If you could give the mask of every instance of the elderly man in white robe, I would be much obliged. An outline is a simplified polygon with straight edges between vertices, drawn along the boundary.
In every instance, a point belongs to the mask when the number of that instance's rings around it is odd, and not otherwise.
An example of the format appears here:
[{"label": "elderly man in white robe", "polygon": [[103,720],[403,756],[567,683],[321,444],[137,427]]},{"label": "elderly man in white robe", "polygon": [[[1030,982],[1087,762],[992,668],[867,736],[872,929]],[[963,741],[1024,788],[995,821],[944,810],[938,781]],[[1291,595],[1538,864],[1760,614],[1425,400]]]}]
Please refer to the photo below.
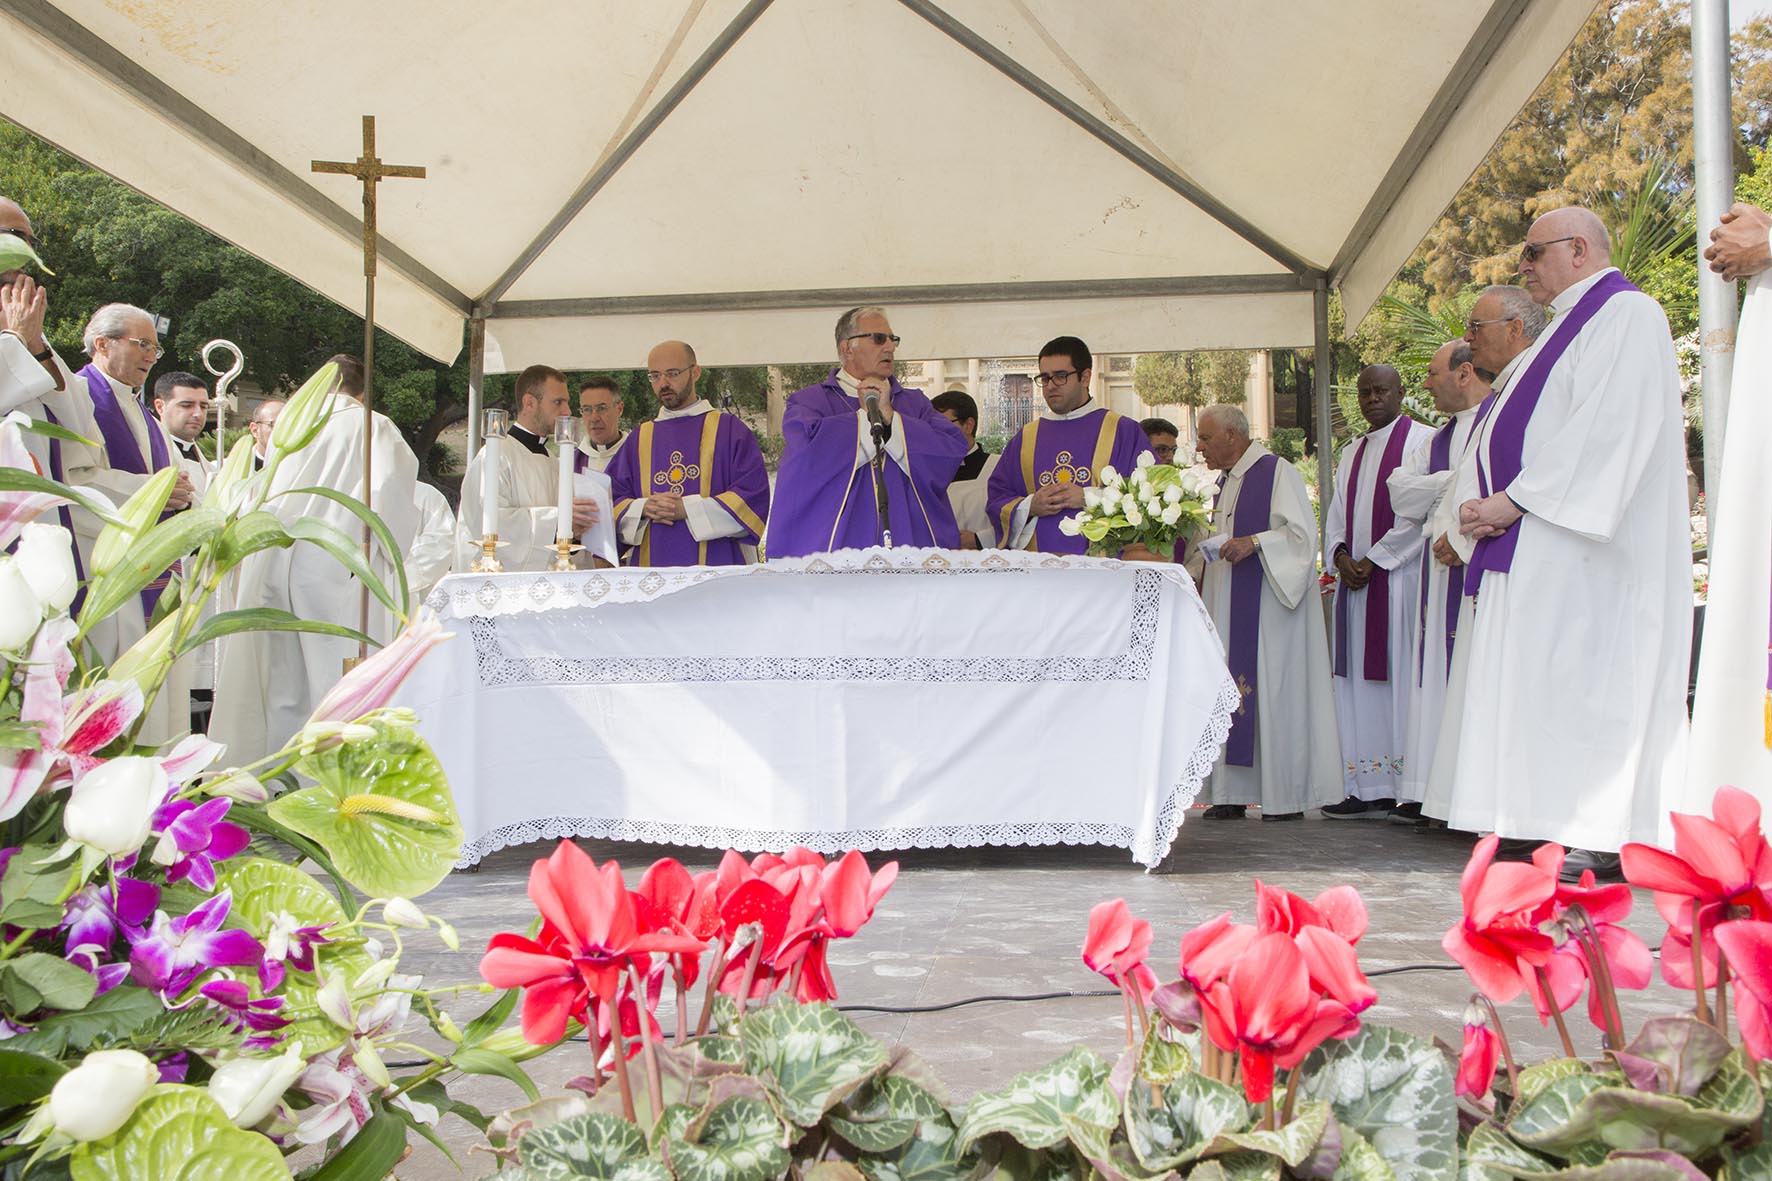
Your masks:
[{"label": "elderly man in white robe", "polygon": [[1479,372],[1469,344],[1462,339],[1445,342],[1430,359],[1424,382],[1437,410],[1449,418],[1430,437],[1429,445],[1412,450],[1386,481],[1398,522],[1408,522],[1422,532],[1423,543],[1419,560],[1420,612],[1404,676],[1412,680],[1405,734],[1403,775],[1398,787],[1398,803],[1389,816],[1393,822],[1412,824],[1422,822],[1422,804],[1439,728],[1462,594],[1462,562],[1450,566],[1446,548],[1435,552],[1434,543],[1442,539],[1449,525],[1440,519],[1452,483],[1455,466],[1468,443],[1478,408],[1491,389],[1485,374]]},{"label": "elderly man in white robe", "polygon": [[1316,518],[1303,480],[1295,468],[1250,439],[1247,418],[1235,406],[1213,405],[1200,412],[1196,440],[1205,462],[1224,476],[1212,513],[1212,536],[1197,547],[1204,562],[1203,594],[1243,697],[1224,751],[1209,781],[1208,819],[1238,819],[1250,804],[1261,806],[1264,822],[1301,819],[1306,808],[1337,798],[1342,779],[1323,618],[1317,590]]},{"label": "elderly man in white robe", "polygon": [[1754,793],[1765,806],[1772,806],[1772,636],[1768,624],[1772,590],[1772,469],[1763,458],[1767,438],[1772,438],[1772,215],[1755,206],[1739,202],[1712,231],[1705,255],[1712,270],[1731,280],[1749,280],[1739,326],[1719,485],[1711,494],[1716,514],[1709,540],[1708,595],[1693,714],[1686,799],[1682,811],[1708,813],[1716,787],[1729,783]]},{"label": "elderly man in white robe", "polygon": [[[362,524],[347,508],[316,494],[287,495],[296,488],[334,488],[367,503],[387,526],[403,559],[419,527],[414,495],[419,462],[394,422],[377,412],[372,415],[370,490],[366,497],[363,476],[364,445],[363,366],[357,358],[341,355],[330,360],[339,365],[339,388],[326,396],[320,432],[306,447],[278,458],[277,428],[273,427],[271,453],[276,465],[266,506],[287,526],[300,519],[319,519],[353,540],[360,536]],[[342,676],[346,660],[357,655],[358,645],[347,638],[287,632],[255,632],[238,634],[223,641],[217,663],[216,701],[209,735],[227,746],[229,761],[243,765],[277,749],[304,726],[324,693]],[[315,545],[302,542],[253,554],[239,567],[236,608],[271,607],[304,618],[359,628],[363,602],[361,585],[330,555]],[[401,622],[372,595],[368,600],[368,636],[380,643],[394,637]],[[370,567],[393,594],[398,592],[391,557],[375,544]]]},{"label": "elderly man in white robe", "polygon": [[1345,799],[1322,810],[1328,819],[1386,819],[1395,808],[1404,783],[1404,751],[1409,702],[1414,683],[1410,646],[1419,621],[1419,557],[1423,542],[1418,523],[1398,519],[1391,502],[1387,478],[1428,441],[1432,431],[1402,413],[1402,381],[1393,367],[1383,364],[1365,366],[1356,378],[1360,407],[1371,429],[1348,445],[1337,468],[1335,493],[1324,517],[1326,543],[1337,573],[1332,643],[1335,702],[1342,751]]},{"label": "elderly man in white robe", "polygon": [[1476,540],[1465,585],[1476,598],[1450,816],[1452,827],[1572,846],[1563,874],[1617,872],[1617,851],[1625,841],[1659,841],[1666,828],[1666,801],[1677,796],[1685,771],[1687,724],[1685,704],[1692,620],[1684,432],[1678,372],[1662,308],[1612,268],[1605,224],[1589,210],[1572,206],[1545,214],[1532,223],[1518,266],[1529,295],[1552,311],[1552,323],[1484,415],[1457,482],[1462,534]]},{"label": "elderly man in white robe", "polygon": [[[513,414],[508,437],[493,449],[482,448],[470,462],[464,475],[457,533],[456,571],[467,571],[480,552],[479,534],[484,518],[485,464],[489,450],[498,457],[498,559],[506,571],[545,571],[555,557],[558,520],[558,462],[548,449],[557,418],[573,415],[563,373],[545,365],[531,365],[520,373],[513,388]],[[594,498],[573,499],[571,536],[579,537],[598,519],[599,509]]]}]

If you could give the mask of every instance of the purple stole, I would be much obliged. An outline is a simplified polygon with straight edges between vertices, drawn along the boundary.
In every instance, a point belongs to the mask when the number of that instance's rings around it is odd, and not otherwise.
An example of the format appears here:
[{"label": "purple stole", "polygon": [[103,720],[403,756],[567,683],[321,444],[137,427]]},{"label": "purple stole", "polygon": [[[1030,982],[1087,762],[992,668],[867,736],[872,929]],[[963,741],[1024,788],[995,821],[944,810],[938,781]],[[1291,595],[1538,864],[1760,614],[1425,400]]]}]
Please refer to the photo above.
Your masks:
[{"label": "purple stole", "polygon": [[[1504,402],[1495,393],[1480,415],[1479,423],[1493,411],[1495,420],[1490,432],[1487,463],[1480,448],[1476,458],[1480,494],[1486,497],[1496,490],[1504,491],[1522,471],[1525,433],[1552,370],[1584,326],[1615,295],[1639,290],[1614,269],[1587,289],[1575,306],[1552,323],[1549,338],[1515,383],[1511,384]],[[1476,595],[1485,571],[1508,572],[1517,548],[1519,533],[1517,521],[1500,535],[1477,540],[1465,577],[1465,594]]]},{"label": "purple stole", "polygon": [[[1254,766],[1258,705],[1257,701],[1260,608],[1264,569],[1258,552],[1231,566],[1230,617],[1226,647],[1227,664],[1241,696],[1226,743],[1226,764],[1241,766]],[[1271,528],[1271,504],[1277,458],[1270,452],[1253,463],[1243,477],[1232,515],[1230,534],[1234,537],[1251,536]],[[1220,490],[1226,477],[1221,477]]]},{"label": "purple stole", "polygon": [[[633,502],[657,493],[694,494],[714,500],[752,533],[752,543],[761,538],[768,509],[767,477],[759,449],[740,423],[717,409],[698,415],[642,423],[625,441],[609,465],[615,516],[619,519]],[[686,522],[654,522],[649,523],[638,546],[628,551],[627,564],[643,567],[744,564],[743,537],[726,537],[697,542]]]},{"label": "purple stole", "polygon": [[[1363,676],[1366,681],[1388,681],[1389,661],[1389,602],[1388,571],[1375,566],[1365,590],[1365,611]],[[1372,505],[1371,537],[1374,542],[1394,528],[1395,518],[1388,488],[1388,475],[1399,466],[1407,440],[1415,424],[1405,416],[1393,423],[1378,469]],[[1344,584],[1337,588],[1334,676],[1349,677],[1348,646],[1349,602],[1352,592]],[[1364,437],[1357,448],[1347,484],[1345,532],[1350,553],[1355,533],[1355,513],[1361,469],[1370,438]]]},{"label": "purple stole", "polygon": [[[1422,684],[1425,667],[1425,647],[1427,639],[1427,605],[1433,558],[1431,542],[1424,546],[1421,575],[1420,623],[1423,648],[1418,663],[1418,685]],[[1446,471],[1451,467],[1450,449],[1457,423],[1455,417],[1437,431],[1430,443],[1429,473]],[[1456,625],[1461,599],[1462,582],[1458,588],[1448,585],[1443,632],[1447,656],[1447,674],[1449,679],[1451,656],[1455,639]]]},{"label": "purple stole", "polygon": [[[1102,409],[1086,417],[1069,420],[1032,420],[1009,441],[989,483],[987,506],[1002,545],[1009,543],[1009,532],[1017,506],[1037,489],[1059,482],[1098,487],[1100,468],[1112,464],[1123,474],[1129,474],[1141,453],[1149,449],[1148,440],[1133,422],[1110,410]],[[1042,553],[1085,554],[1089,545],[1088,538],[1066,536],[1058,526],[1066,513],[1037,518],[1029,550]]]}]

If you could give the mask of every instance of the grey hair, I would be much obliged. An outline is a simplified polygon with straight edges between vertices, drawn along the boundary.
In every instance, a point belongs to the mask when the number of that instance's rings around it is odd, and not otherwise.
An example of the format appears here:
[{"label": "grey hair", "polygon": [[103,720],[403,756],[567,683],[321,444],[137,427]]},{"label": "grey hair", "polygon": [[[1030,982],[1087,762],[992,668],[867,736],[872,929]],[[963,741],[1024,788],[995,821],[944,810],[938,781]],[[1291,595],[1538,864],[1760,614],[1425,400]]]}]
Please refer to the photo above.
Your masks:
[{"label": "grey hair", "polygon": [[1522,323],[1526,340],[1536,340],[1548,323],[1544,309],[1522,288],[1513,285],[1497,284],[1485,288],[1479,298],[1495,296],[1501,304],[1503,315],[1506,319],[1519,319]]},{"label": "grey hair", "polygon": [[843,313],[837,322],[835,330],[835,341],[839,354],[850,336],[854,334],[855,328],[860,319],[870,315],[876,315],[886,319],[886,313],[883,307],[868,305],[853,308]]},{"label": "grey hair", "polygon": [[141,308],[123,303],[111,303],[103,306],[93,313],[83,332],[83,346],[86,353],[93,354],[97,340],[102,338],[115,339],[121,338],[128,330],[128,322],[138,318],[145,318],[152,326],[155,317]]},{"label": "grey hair", "polygon": [[1200,411],[1197,418],[1198,423],[1214,422],[1244,439],[1250,439],[1250,429],[1248,420],[1244,412],[1235,405],[1219,403],[1210,405]]}]

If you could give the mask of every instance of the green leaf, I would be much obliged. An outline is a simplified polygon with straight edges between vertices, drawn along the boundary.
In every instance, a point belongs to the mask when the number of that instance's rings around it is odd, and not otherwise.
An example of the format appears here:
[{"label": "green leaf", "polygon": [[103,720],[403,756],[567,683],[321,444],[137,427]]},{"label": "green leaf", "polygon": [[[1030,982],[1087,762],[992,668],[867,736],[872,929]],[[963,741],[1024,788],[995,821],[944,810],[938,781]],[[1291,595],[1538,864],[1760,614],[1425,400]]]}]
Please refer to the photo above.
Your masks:
[{"label": "green leaf", "polygon": [[1331,1177],[1331,1181],[1395,1181],[1395,1173],[1375,1147],[1355,1130],[1344,1127],[1341,1132],[1343,1140],[1341,1157]]},{"label": "green leaf", "polygon": [[1553,1082],[1574,1075],[1591,1073],[1591,1068],[1583,1060],[1575,1058],[1560,1058],[1534,1064],[1520,1070],[1518,1092],[1514,1097],[1513,1104],[1516,1108],[1528,1102],[1534,1098]]},{"label": "green leaf", "polygon": [[1548,1158],[1535,1153],[1517,1144],[1498,1125],[1484,1122],[1473,1131],[1465,1146],[1461,1181],[1506,1181],[1522,1173],[1532,1175],[1554,1171],[1558,1166]]},{"label": "green leaf", "polygon": [[785,1117],[803,1128],[818,1124],[824,1113],[889,1064],[884,1048],[841,1013],[827,1004],[801,1005],[772,1005],[750,1014],[739,1023],[738,1034],[748,1072],[759,1079]]},{"label": "green leaf", "polygon": [[1245,1129],[1251,1120],[1250,1109],[1238,1091],[1201,1074],[1186,1074],[1161,1088],[1160,1098],[1152,1096],[1150,1088],[1136,1083],[1128,1089],[1123,1102],[1125,1124],[1131,1149],[1142,1164],[1152,1170],[1173,1169],[1202,1155],[1209,1144],[1225,1133]]},{"label": "green leaf", "polygon": [[1172,1175],[1166,1172],[1153,1173],[1145,1169],[1134,1157],[1125,1141],[1116,1137],[1114,1128],[1067,1118],[1065,1123],[1069,1140],[1075,1151],[1091,1168],[1093,1177],[1105,1181],[1156,1181]]},{"label": "green leaf", "polygon": [[249,555],[269,548],[289,546],[293,541],[281,522],[273,513],[260,509],[243,515],[229,523],[216,539],[211,551],[218,573],[225,573],[236,566]]},{"label": "green leaf", "polygon": [[69,888],[71,875],[78,871],[78,863],[44,863],[53,855],[54,849],[37,845],[26,845],[12,857],[0,882],[0,897],[5,901],[0,907],[0,923],[23,928],[58,927],[64,914],[63,896]]},{"label": "green leaf", "polygon": [[333,895],[310,875],[292,865],[257,857],[244,857],[228,861],[217,867],[217,889],[229,889],[233,897],[229,918],[242,926],[262,942],[267,937],[278,914],[288,914],[300,926],[324,927],[347,922],[348,916]]},{"label": "green leaf", "polygon": [[791,1160],[782,1144],[785,1129],[766,1100],[741,1096],[725,1100],[698,1116],[683,1132],[681,1137],[671,1136],[667,1148],[676,1181],[764,1181],[784,1174]]},{"label": "green leaf", "polygon": [[1351,1127],[1368,1139],[1394,1170],[1399,1181],[1436,1181],[1452,1174],[1457,1158],[1457,1115],[1451,1069],[1445,1054],[1425,1039],[1386,1026],[1366,1025],[1350,1039],[1326,1043],[1311,1054],[1301,1066],[1300,1099],[1325,1099],[1344,1128]]},{"label": "green leaf", "polygon": [[96,977],[57,956],[33,952],[18,956],[4,963],[5,975],[1,986],[10,994],[15,982],[21,983],[39,998],[38,1004],[18,1007],[15,1012],[26,1012],[39,1007],[47,1007],[59,1011],[75,1011],[85,1008],[95,997],[97,985]]},{"label": "green leaf", "polygon": [[110,616],[123,604],[166,571],[174,561],[191,553],[217,533],[225,522],[225,516],[216,508],[194,507],[155,525],[138,538],[132,537],[114,565],[91,581],[79,617],[80,635],[85,636],[96,623]]},{"label": "green leaf", "polygon": [[1695,1096],[1716,1073],[1732,1050],[1731,1042],[1713,1027],[1690,1016],[1652,1018],[1646,1022],[1634,1040],[1614,1056],[1634,1087],[1641,1090],[1669,1091],[1680,1095]]},{"label": "green leaf", "polygon": [[336,747],[303,760],[297,771],[316,780],[318,785],[281,796],[266,806],[271,818],[317,843],[351,885],[375,897],[418,897],[444,879],[459,856],[462,832],[444,771],[428,745],[412,729],[378,724],[376,739]]},{"label": "green leaf", "polygon": [[387,1178],[403,1156],[407,1147],[406,1125],[389,1111],[378,1111],[358,1130],[355,1136],[308,1181],[354,1181]]},{"label": "green leaf", "polygon": [[578,1115],[528,1132],[519,1140],[520,1161],[534,1176],[549,1178],[592,1178],[610,1181],[654,1181],[654,1165],[656,1181],[668,1181],[669,1173],[660,1162],[651,1160],[645,1138],[635,1126],[618,1117],[600,1113]]},{"label": "green leaf", "polygon": [[77,1146],[70,1160],[74,1181],[114,1181],[119,1178],[151,1178],[155,1181],[288,1181],[290,1174],[280,1152],[265,1136],[235,1128],[212,1098],[201,1088],[179,1085],[158,1085],[116,1134],[103,1140]]},{"label": "green leaf", "polygon": [[915,1135],[920,1120],[947,1118],[946,1110],[936,1098],[922,1087],[904,1077],[888,1074],[870,1080],[830,1112],[825,1124],[857,1148],[870,1153],[885,1153],[901,1147]]},{"label": "green leaf", "polygon": [[0,492],[17,492],[49,494],[76,504],[109,525],[116,526],[121,525],[122,519],[115,508],[106,501],[97,498],[82,490],[74,488],[25,470],[0,466]]},{"label": "green leaf", "polygon": [[1758,1123],[1764,1101],[1738,1050],[1726,1057],[1708,1083],[1693,1097],[1636,1090],[1625,1086],[1604,1086],[1584,1096],[1567,1126],[1554,1135],[1542,1134],[1536,1139],[1520,1132],[1516,1121],[1513,1133],[1524,1142],[1558,1150],[1559,1145],[1596,1136],[1609,1148],[1631,1151],[1664,1149],[1692,1157],[1704,1156],[1734,1132]]},{"label": "green leaf", "polygon": [[381,546],[383,555],[390,563],[395,573],[401,607],[396,613],[405,618],[404,604],[410,600],[410,591],[404,561],[405,553],[381,516],[357,499],[335,489],[313,486],[291,490],[288,495],[307,493],[319,496],[332,501],[347,509],[368,527]]},{"label": "green leaf", "polygon": [[1726,1165],[1719,1175],[1719,1181],[1759,1181],[1772,1175],[1772,1142],[1763,1141],[1750,1150],[1739,1153],[1725,1152]]},{"label": "green leaf", "polygon": [[1282,1166],[1277,1158],[1265,1154],[1244,1152],[1220,1157],[1203,1162],[1188,1174],[1189,1181],[1280,1181]]},{"label": "green leaf", "polygon": [[1149,1082],[1164,1084],[1192,1075],[1196,1068],[1194,1057],[1182,1040],[1172,1040],[1165,1031],[1169,1028],[1165,1022],[1153,1022],[1150,1030],[1142,1043],[1138,1065],[1138,1075]]},{"label": "green leaf", "polygon": [[140,1025],[164,1013],[164,1007],[153,992],[126,983],[97,997],[80,1010],[56,1014],[36,1023],[35,1028],[6,1041],[7,1048],[61,1057],[71,1050],[84,1051],[98,1042],[113,1043],[121,1040]]},{"label": "green leaf", "polygon": [[457,1050],[449,1057],[450,1064],[465,1073],[501,1077],[517,1085],[531,1102],[539,1100],[539,1091],[525,1071],[507,1056],[479,1047],[467,1046]]},{"label": "green leaf", "polygon": [[342,625],[317,620],[304,619],[277,608],[260,607],[241,609],[219,613],[210,618],[178,648],[180,654],[192,651],[213,640],[243,632],[291,632],[335,636],[375,646],[377,642],[358,630]]},{"label": "green leaf", "polygon": [[521,993],[520,989],[512,988],[506,990],[485,1010],[463,1027],[463,1045],[474,1046],[502,1027],[515,1008]]},{"label": "green leaf", "polygon": [[312,544],[325,551],[341,564],[385,606],[398,618],[405,619],[405,605],[396,603],[379,577],[375,575],[364,559],[360,542],[354,541],[336,527],[318,517],[303,517],[289,524],[286,531],[292,538]]},{"label": "green leaf", "polygon": [[0,749],[34,751],[42,749],[40,728],[34,723],[13,719],[0,721]]},{"label": "green leaf", "polygon": [[1310,1157],[1331,1121],[1328,1102],[1319,1101],[1300,1105],[1302,1109],[1291,1122],[1279,1129],[1224,1133],[1215,1140],[1208,1151],[1217,1154],[1239,1148],[1278,1157],[1289,1167],[1295,1168]]},{"label": "green leaf", "polygon": [[67,1067],[53,1058],[0,1046],[0,1111],[36,1101],[49,1093],[57,1079],[67,1072]]},{"label": "green leaf", "polygon": [[1597,1124],[1590,1110],[1583,1105],[1587,1097],[1607,1085],[1607,1078],[1593,1073],[1565,1075],[1551,1082],[1529,1101],[1516,1107],[1510,1114],[1507,1127],[1508,1134],[1522,1145],[1563,1155],[1573,1145],[1597,1135]]},{"label": "green leaf", "polygon": [[1109,1068],[1093,1051],[1079,1047],[1050,1065],[1019,1075],[1003,1090],[977,1095],[968,1105],[957,1131],[962,1151],[987,1134],[1003,1133],[1030,1149],[1047,1148],[1067,1139],[1065,1117],[1105,1126],[1117,1121],[1119,1102],[1108,1084]]}]

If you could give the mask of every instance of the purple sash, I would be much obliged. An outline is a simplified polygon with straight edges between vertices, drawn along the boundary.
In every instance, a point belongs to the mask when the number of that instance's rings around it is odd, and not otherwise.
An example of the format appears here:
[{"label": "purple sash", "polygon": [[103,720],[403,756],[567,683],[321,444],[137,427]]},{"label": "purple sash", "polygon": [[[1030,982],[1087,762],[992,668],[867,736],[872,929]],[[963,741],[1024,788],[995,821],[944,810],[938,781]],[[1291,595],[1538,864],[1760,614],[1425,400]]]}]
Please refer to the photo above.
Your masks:
[{"label": "purple sash", "polygon": [[[1258,552],[1233,565],[1231,573],[1229,634],[1226,645],[1228,667],[1242,696],[1225,746],[1227,765],[1254,766],[1258,705],[1257,692],[1261,594],[1264,572]],[[1269,452],[1248,468],[1241,482],[1237,502],[1232,511],[1231,536],[1249,536],[1269,530],[1271,523],[1271,504],[1277,458]]]},{"label": "purple sash", "polygon": [[[1427,638],[1427,608],[1430,576],[1434,559],[1431,538],[1424,547],[1421,575],[1420,618],[1422,646],[1418,664],[1418,686],[1422,684],[1425,671],[1425,654]],[[1447,471],[1451,462],[1450,450],[1457,423],[1455,417],[1438,430],[1430,442],[1429,473]],[[1461,597],[1462,580],[1457,588],[1448,584],[1443,631],[1447,657],[1447,675],[1449,679],[1451,658]]]},{"label": "purple sash", "polygon": [[[94,361],[77,374],[86,382],[92,402],[94,420],[99,430],[109,466],[114,469],[146,476],[168,467],[171,463],[165,436],[145,407],[141,407],[149,440],[149,457],[144,457],[121,409],[110,380]],[[140,593],[145,621],[150,622],[159,599],[180,564],[176,563],[147,584]],[[60,466],[59,451],[51,453],[56,467]],[[168,510],[158,518],[163,521],[174,514]]]},{"label": "purple sash", "polygon": [[[1639,290],[1616,270],[1608,272],[1585,292],[1575,306],[1554,321],[1550,336],[1516,383],[1511,383],[1506,399],[1493,406],[1495,420],[1490,432],[1487,464],[1481,448],[1477,455],[1479,492],[1485,498],[1495,490],[1505,491],[1518,476],[1523,468],[1523,447],[1527,427],[1550,375],[1563,354],[1584,326],[1613,295]],[[1484,571],[1508,572],[1519,541],[1518,521],[1498,536],[1478,540],[1465,575],[1465,594],[1476,595]]]},{"label": "purple sash", "polygon": [[[1388,571],[1375,565],[1366,587],[1363,674],[1366,681],[1389,681],[1389,604]],[[1374,543],[1394,527],[1395,519],[1388,487],[1388,475],[1400,465],[1407,438],[1416,423],[1404,416],[1392,424],[1391,432],[1380,459],[1371,512],[1371,537]],[[1351,591],[1344,585],[1337,586],[1334,676],[1348,677],[1347,639]],[[1351,556],[1360,472],[1370,436],[1362,438],[1356,451],[1347,486],[1345,532]]]}]

